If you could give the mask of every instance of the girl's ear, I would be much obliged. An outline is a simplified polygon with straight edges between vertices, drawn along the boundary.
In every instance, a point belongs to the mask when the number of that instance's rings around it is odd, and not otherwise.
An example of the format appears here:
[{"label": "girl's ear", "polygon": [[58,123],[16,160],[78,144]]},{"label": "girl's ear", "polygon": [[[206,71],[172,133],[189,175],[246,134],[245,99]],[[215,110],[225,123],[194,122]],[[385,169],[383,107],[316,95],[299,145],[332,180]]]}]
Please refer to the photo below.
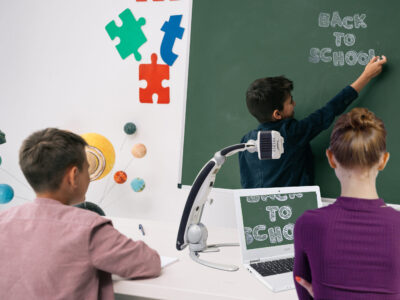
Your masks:
[{"label": "girl's ear", "polygon": [[326,149],[326,154],[329,164],[331,167],[331,168],[335,169],[337,166],[334,156],[330,149]]},{"label": "girl's ear", "polygon": [[378,168],[379,171],[382,171],[385,167],[388,161],[389,161],[390,155],[388,152],[385,152],[382,156],[379,163]]}]

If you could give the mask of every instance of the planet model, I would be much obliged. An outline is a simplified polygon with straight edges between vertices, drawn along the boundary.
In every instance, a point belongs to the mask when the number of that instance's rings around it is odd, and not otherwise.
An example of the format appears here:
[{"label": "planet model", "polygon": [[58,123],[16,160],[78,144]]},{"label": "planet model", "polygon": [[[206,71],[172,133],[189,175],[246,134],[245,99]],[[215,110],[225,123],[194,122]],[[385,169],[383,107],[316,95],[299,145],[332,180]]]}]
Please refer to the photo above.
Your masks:
[{"label": "planet model", "polygon": [[136,125],[134,123],[130,122],[129,122],[125,124],[124,128],[124,132],[129,135],[131,135],[135,133],[136,131]]},{"label": "planet model", "polygon": [[143,144],[139,144],[141,143],[134,145],[131,151],[132,155],[137,158],[142,158],[146,155],[147,151],[146,146]]},{"label": "planet model", "polygon": [[113,146],[109,140],[103,136],[99,134],[95,133],[82,134],[82,138],[86,141],[88,145],[85,150],[89,164],[89,172],[91,181],[98,180],[106,176],[112,169],[114,165],[115,161],[115,151]]},{"label": "planet model", "polygon": [[114,181],[118,184],[122,184],[126,182],[127,178],[127,174],[123,171],[117,171],[114,175]]},{"label": "planet model", "polygon": [[145,183],[143,179],[139,178],[135,178],[135,179],[131,181],[131,185],[132,189],[136,192],[142,192],[145,187]]},{"label": "planet model", "polygon": [[10,185],[6,184],[0,184],[0,204],[6,204],[10,202],[14,197],[14,191],[12,187]]}]

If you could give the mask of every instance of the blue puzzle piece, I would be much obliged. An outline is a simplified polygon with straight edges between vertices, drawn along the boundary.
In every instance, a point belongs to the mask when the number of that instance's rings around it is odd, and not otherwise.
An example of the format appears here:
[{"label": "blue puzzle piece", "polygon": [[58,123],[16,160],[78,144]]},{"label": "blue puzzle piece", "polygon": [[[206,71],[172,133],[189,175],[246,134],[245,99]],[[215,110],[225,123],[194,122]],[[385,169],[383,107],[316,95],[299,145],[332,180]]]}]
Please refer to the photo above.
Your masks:
[{"label": "blue puzzle piece", "polygon": [[174,15],[169,17],[169,21],[167,21],[162,25],[161,31],[165,32],[164,37],[161,44],[160,53],[162,58],[167,65],[172,66],[178,56],[174,53],[172,51],[176,38],[182,39],[183,34],[185,29],[179,26],[182,18],[182,15]]},{"label": "blue puzzle piece", "polygon": [[138,50],[147,40],[141,28],[146,22],[145,18],[140,18],[136,20],[130,9],[125,9],[119,16],[123,23],[121,27],[118,27],[114,21],[112,21],[106,25],[105,29],[112,40],[119,36],[120,42],[116,47],[122,59],[126,59],[129,55],[134,54],[135,60],[140,61],[142,57]]}]

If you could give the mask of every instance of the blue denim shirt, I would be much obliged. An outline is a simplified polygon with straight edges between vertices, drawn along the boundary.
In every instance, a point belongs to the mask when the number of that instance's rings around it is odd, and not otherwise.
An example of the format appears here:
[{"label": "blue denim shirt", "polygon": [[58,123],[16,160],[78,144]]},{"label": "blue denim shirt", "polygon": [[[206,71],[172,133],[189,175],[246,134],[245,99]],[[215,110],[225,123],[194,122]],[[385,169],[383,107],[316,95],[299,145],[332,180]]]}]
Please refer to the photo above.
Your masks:
[{"label": "blue denim shirt", "polygon": [[305,186],[314,184],[314,171],[313,156],[310,145],[310,141],[314,138],[322,131],[328,128],[332,123],[337,115],[342,114],[349,105],[357,98],[358,94],[351,86],[347,86],[323,107],[314,112],[304,119],[299,121],[293,118],[286,119],[279,121],[260,124],[257,129],[251,131],[242,138],[240,142],[244,143],[251,139],[256,140],[258,131],[272,130],[279,131],[284,140],[284,152],[280,159],[259,161],[257,153],[243,152],[239,153],[240,176],[242,188],[278,187],[291,186]]}]

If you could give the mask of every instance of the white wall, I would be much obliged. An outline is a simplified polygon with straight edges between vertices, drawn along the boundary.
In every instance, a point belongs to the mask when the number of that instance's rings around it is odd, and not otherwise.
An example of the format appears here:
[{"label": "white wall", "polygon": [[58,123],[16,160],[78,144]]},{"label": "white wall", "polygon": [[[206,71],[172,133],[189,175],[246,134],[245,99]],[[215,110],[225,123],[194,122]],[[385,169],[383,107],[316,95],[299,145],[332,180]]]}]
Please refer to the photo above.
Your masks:
[{"label": "white wall", "polygon": [[[155,2],[137,2],[133,0],[108,1],[104,0],[68,1],[43,0],[39,1],[21,0],[0,1],[0,29],[2,40],[0,51],[0,130],[6,133],[7,143],[0,146],[0,155],[3,161],[0,167],[0,183],[7,183],[14,188],[16,197],[8,204],[0,205],[1,210],[30,201],[34,198],[34,193],[28,187],[18,165],[18,150],[24,138],[34,131],[48,127],[56,127],[73,131],[79,134],[94,132],[102,134],[112,142],[116,151],[116,162],[113,172],[101,180],[91,183],[87,195],[87,201],[98,203],[106,188],[115,185],[104,200],[102,206],[108,215],[136,218],[179,221],[188,191],[176,189],[179,181],[183,134],[192,1],[186,0]],[[146,85],[138,81],[139,63],[150,63],[150,54],[156,52],[159,57],[159,63],[163,63],[159,54],[160,45],[164,34],[160,29],[163,23],[175,14],[183,14],[181,25],[185,30],[182,40],[176,39],[173,51],[180,56],[171,68],[169,81],[171,102],[167,105],[147,104],[138,103],[139,88]],[[115,19],[119,26],[118,15],[129,7],[136,18],[144,17],[147,23],[142,28],[148,40],[139,50],[143,59],[138,63],[132,56],[122,61],[115,47],[118,41],[111,41],[105,29],[106,24]],[[213,208],[205,210],[204,221],[208,224],[231,226],[235,224],[234,208],[230,194],[215,192]],[[127,170],[128,182],[122,185],[116,185],[111,177],[115,171],[126,168],[132,158],[130,150],[135,143],[145,143],[148,153],[143,159],[133,159]],[[135,193],[128,183],[135,177],[142,177],[147,184],[143,192]],[[125,122],[134,122],[137,126],[137,133],[127,138],[122,149],[121,145],[127,136],[123,131]]]}]

